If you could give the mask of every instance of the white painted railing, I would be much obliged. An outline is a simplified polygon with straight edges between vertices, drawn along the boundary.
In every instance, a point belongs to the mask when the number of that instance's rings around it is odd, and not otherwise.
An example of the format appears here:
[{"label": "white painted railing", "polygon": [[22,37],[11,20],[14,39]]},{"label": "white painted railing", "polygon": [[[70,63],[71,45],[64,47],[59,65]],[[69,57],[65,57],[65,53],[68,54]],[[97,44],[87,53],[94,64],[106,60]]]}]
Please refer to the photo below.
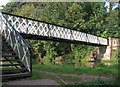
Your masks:
[{"label": "white painted railing", "polygon": [[22,17],[8,14],[3,13],[11,24],[13,25],[11,26],[14,26],[16,30],[20,33],[35,35],[42,36],[42,37],[47,36],[45,37],[55,38],[69,40],[74,41],[72,40],[77,41],[88,43],[91,43],[97,45],[108,45],[108,40],[104,38],[89,34],[78,31],[73,30],[66,28],[58,26],[51,24],[46,23],[35,20],[34,20],[27,18]]},{"label": "white painted railing", "polygon": [[6,18],[2,13],[0,13],[0,17],[1,21],[0,20],[1,24],[0,22],[1,26],[1,32],[3,37],[4,35],[4,37],[8,43],[12,48],[21,61],[29,72],[31,72],[31,62],[30,51],[30,47],[21,36],[14,28],[9,22]]}]

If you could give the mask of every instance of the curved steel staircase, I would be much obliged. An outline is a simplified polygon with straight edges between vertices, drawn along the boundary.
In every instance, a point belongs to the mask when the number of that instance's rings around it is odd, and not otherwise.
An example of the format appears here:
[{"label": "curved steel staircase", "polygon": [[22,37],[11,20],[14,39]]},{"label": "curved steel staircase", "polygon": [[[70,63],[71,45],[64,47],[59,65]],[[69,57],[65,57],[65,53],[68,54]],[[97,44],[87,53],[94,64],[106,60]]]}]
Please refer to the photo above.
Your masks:
[{"label": "curved steel staircase", "polygon": [[0,32],[1,30],[0,39],[1,50],[0,52],[1,56],[0,61],[0,73],[1,71],[0,79],[1,77],[3,81],[5,79],[8,78],[14,77],[19,78],[17,77],[31,76],[32,74],[32,69],[31,54],[30,50],[31,48],[22,37],[16,30],[2,13],[0,13]]}]

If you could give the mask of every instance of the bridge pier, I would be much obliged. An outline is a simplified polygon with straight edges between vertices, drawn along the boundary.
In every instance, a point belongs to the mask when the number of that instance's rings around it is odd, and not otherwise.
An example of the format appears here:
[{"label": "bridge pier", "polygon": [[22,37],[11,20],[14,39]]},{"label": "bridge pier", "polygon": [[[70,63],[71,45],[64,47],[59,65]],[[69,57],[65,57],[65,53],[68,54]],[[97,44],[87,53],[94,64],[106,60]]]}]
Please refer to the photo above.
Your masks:
[{"label": "bridge pier", "polygon": [[1,17],[0,19],[0,60],[2,57],[2,33],[1,32],[2,28],[1,21]]},{"label": "bridge pier", "polygon": [[[0,20],[0,61],[2,57],[2,35],[1,31],[2,27],[1,22],[1,17]],[[2,78],[0,78],[0,83],[2,86]],[[2,72],[0,70],[0,75],[2,75]],[[0,62],[1,65],[3,63],[1,62]]]},{"label": "bridge pier", "polygon": [[108,60],[110,60],[114,53],[114,51],[118,51],[118,46],[120,45],[119,42],[118,38],[110,38],[109,36],[109,44],[110,45],[106,46],[95,47],[97,51],[97,59]]}]

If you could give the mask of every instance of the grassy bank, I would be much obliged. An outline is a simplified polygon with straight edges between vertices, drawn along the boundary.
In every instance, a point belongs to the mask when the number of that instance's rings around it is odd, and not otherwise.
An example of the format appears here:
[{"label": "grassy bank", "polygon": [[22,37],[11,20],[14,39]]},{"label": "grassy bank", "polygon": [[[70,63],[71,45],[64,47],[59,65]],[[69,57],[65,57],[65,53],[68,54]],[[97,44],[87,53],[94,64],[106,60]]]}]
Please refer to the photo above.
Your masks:
[{"label": "grassy bank", "polygon": [[43,78],[41,74],[41,73],[33,71],[32,73],[32,77],[28,77],[25,79],[29,80],[33,80],[42,79]]},{"label": "grassy bank", "polygon": [[76,68],[72,66],[62,65],[45,65],[35,64],[37,65],[33,65],[33,69],[41,70],[46,71],[58,73],[74,74],[85,75],[97,75],[108,76],[117,77],[118,73],[118,69],[114,69],[110,68],[108,70],[107,66],[106,68],[97,68],[83,67]]},{"label": "grassy bank", "polygon": [[118,85],[120,84],[115,84],[116,82],[116,80],[110,81],[105,81],[101,79],[97,79],[97,80],[89,82],[85,82],[72,84],[64,85],[64,87],[90,87],[88,86],[93,87],[109,87],[113,86],[120,87]]}]

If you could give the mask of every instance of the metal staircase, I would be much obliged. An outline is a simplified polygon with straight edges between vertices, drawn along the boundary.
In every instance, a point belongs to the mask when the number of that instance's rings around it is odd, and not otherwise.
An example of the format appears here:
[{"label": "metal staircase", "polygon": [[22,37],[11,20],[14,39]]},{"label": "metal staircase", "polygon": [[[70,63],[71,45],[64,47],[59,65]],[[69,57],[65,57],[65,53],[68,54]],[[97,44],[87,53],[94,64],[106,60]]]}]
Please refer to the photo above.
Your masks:
[{"label": "metal staircase", "polygon": [[0,45],[2,45],[2,51],[1,49],[2,53],[1,51],[2,57],[0,59],[0,72],[2,72],[0,76],[3,80],[7,78],[16,77],[16,78],[18,77],[31,76],[32,74],[32,67],[30,50],[31,48],[22,37],[15,29],[1,12],[0,14],[0,27],[1,35],[0,33],[1,39],[0,37],[1,42]]}]

